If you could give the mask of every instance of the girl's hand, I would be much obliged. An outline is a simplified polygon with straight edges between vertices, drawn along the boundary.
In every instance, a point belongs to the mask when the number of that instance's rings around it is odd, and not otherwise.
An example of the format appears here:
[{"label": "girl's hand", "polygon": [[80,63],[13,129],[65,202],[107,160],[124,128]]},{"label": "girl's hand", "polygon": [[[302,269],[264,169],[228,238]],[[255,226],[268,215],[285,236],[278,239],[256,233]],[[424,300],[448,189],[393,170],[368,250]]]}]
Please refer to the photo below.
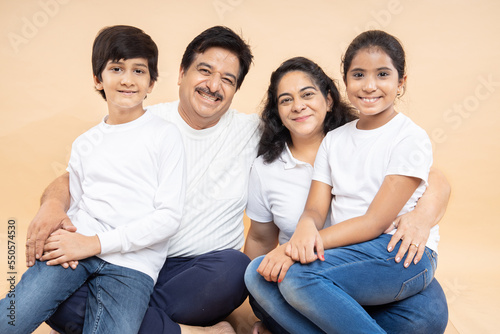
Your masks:
[{"label": "girl's hand", "polygon": [[291,265],[295,262],[290,257],[285,254],[285,250],[286,244],[283,244],[271,251],[266,255],[257,269],[257,272],[263,276],[266,280],[272,282],[281,282],[284,278],[287,272]]},{"label": "girl's hand", "polygon": [[[292,260],[299,261],[303,264],[311,263],[318,259],[324,261],[324,253],[323,242],[318,230],[313,222],[301,220],[298,224],[296,229],[286,248],[286,255],[290,256]],[[316,255],[314,252],[316,249]]]},{"label": "girl's hand", "polygon": [[49,236],[44,247],[44,253],[40,261],[48,261],[46,265],[55,265],[87,258],[99,254],[101,250],[99,238],[96,236],[85,236],[81,234],[62,230],[57,230]]},{"label": "girl's hand", "polygon": [[395,257],[395,260],[398,264],[403,258],[407,254],[405,259],[404,266],[408,268],[412,261],[415,265],[420,261],[423,255],[430,232],[430,227],[427,225],[422,223],[425,218],[420,215],[417,209],[396,218],[393,225],[397,227],[397,230],[391,239],[388,245],[388,251],[391,252],[399,241],[402,240],[398,251]]}]

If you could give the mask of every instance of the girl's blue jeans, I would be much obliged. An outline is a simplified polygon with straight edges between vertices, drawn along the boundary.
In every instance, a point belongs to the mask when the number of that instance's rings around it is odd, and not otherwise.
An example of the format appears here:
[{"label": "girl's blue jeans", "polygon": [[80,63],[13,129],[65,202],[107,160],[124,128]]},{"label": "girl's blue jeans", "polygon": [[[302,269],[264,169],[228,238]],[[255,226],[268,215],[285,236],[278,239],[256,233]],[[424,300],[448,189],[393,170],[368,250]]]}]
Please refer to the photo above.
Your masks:
[{"label": "girl's blue jeans", "polygon": [[33,332],[39,325],[50,317],[61,303],[87,281],[89,288],[84,324],[84,333],[137,333],[148,305],[154,283],[152,278],[139,271],[111,264],[95,256],[80,261],[76,269],[65,269],[59,265],[55,266],[48,266],[43,262],[38,261],[24,273],[16,287],[14,293],[0,301],[0,309],[4,310],[14,303],[15,307],[14,317],[16,326],[9,324],[6,317],[0,320],[0,333],[24,334]]},{"label": "girl's blue jeans", "polygon": [[[325,250],[325,261],[317,261],[304,265],[297,263],[292,266],[281,283],[268,282],[255,271],[264,257],[255,258],[246,270],[245,279],[256,313],[260,313],[264,321],[274,332],[307,333],[376,333],[397,332],[416,333],[420,332],[433,333],[443,332],[447,322],[447,310],[446,301],[438,283],[432,284],[437,264],[437,254],[431,250],[426,248],[424,255],[418,264],[412,264],[407,268],[403,267],[404,260],[397,264],[394,258],[396,251],[388,253],[386,248],[391,236],[385,234],[373,240],[354,245]],[[430,296],[424,293],[431,284]]]}]

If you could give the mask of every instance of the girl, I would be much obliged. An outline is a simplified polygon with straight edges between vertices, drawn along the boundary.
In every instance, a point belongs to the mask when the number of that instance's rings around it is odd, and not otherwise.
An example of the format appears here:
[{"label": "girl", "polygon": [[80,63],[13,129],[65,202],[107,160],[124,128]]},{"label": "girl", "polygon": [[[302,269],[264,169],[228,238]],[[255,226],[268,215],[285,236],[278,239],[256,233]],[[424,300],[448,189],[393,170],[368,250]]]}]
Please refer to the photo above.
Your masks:
[{"label": "girl", "polygon": [[[283,330],[279,325],[293,332],[322,332],[312,321],[315,317],[303,316],[295,310],[302,312],[301,308],[308,308],[316,312],[315,299],[318,293],[312,293],[312,302],[305,299],[300,303],[302,297],[296,298],[297,306],[285,302],[273,281],[283,278],[286,270],[294,262],[283,253],[287,242],[295,227],[291,222],[299,217],[305,200],[312,172],[311,166],[322,138],[327,131],[339,125],[339,119],[346,121],[346,108],[339,108],[340,103],[331,108],[332,101],[339,101],[338,93],[333,83],[325,88],[326,76],[322,71],[317,71],[303,59],[297,58],[285,62],[272,76],[268,94],[268,100],[263,115],[265,129],[259,152],[260,156],[254,165],[247,212],[252,221],[245,249],[250,258],[269,252],[276,244],[278,230],[282,246],[272,251],[263,261],[260,257],[247,268],[246,281],[252,297],[251,302],[255,312],[275,333]],[[366,321],[376,325],[374,318],[386,328],[396,331],[409,331],[414,325],[426,330],[445,327],[447,316],[444,295],[437,282],[433,281],[428,289],[407,300],[396,302],[388,306],[367,308],[369,315],[358,305],[367,317]],[[424,308],[420,313],[411,313],[412,306],[427,304],[431,299],[436,307],[432,310]],[[339,325],[337,318],[329,315],[332,309],[329,303],[320,317],[332,321],[334,326]],[[358,327],[358,318],[355,327],[348,323],[347,327],[359,331],[365,330],[370,331],[372,327]],[[320,327],[328,332],[343,331],[347,328]],[[293,280],[289,278],[290,272],[280,285],[280,290]],[[319,112],[318,104],[310,101],[323,99],[323,112]],[[353,273],[347,268],[342,276],[350,280]],[[327,121],[329,117],[337,113],[337,124]],[[410,242],[417,235],[407,232],[405,238]],[[322,223],[327,215],[331,195],[327,195],[326,211]],[[445,194],[444,200],[438,211],[444,211],[447,199]],[[311,266],[294,265],[290,269],[293,273],[296,268],[306,268]],[[273,103],[278,104],[279,114],[272,112]],[[267,282],[255,272],[257,266],[262,275],[271,282]],[[283,121],[281,127],[274,125],[276,118]],[[353,243],[339,238],[339,245]],[[281,141],[281,152],[278,144],[274,149],[271,143]],[[324,262],[316,262],[312,265],[329,266]],[[269,136],[269,132],[276,134],[281,140]],[[356,287],[359,293],[363,293],[363,286]],[[316,126],[311,125],[311,120],[316,120]],[[441,214],[436,211],[436,222]],[[327,251],[327,261],[332,258]],[[416,252],[413,245],[409,252]],[[397,264],[390,258],[390,265]],[[425,196],[431,196],[428,190]],[[385,257],[389,254],[384,249]],[[436,184],[441,181],[437,177]],[[388,237],[384,242],[390,242]],[[257,222],[271,222],[264,224]],[[318,273],[312,272],[314,277]]]},{"label": "girl", "polygon": [[[355,38],[346,51],[343,65],[347,96],[359,113],[359,119],[329,133],[323,141],[315,161],[315,170],[305,210],[285,251],[292,259],[308,265],[292,267],[280,290],[286,300],[296,309],[327,333],[348,332],[384,333],[382,329],[360,305],[381,305],[404,299],[425,289],[433,279],[437,263],[438,226],[432,229],[427,244],[411,243],[412,248],[426,247],[425,255],[415,266],[406,261],[403,266],[389,259],[384,248],[391,236],[384,233],[398,215],[411,211],[425,189],[432,158],[430,141],[425,132],[405,116],[394,111],[394,100],[403,93],[406,80],[404,51],[401,45],[393,36],[381,31],[368,31]],[[320,232],[331,205],[333,226]],[[329,249],[324,256],[323,248]]]}]

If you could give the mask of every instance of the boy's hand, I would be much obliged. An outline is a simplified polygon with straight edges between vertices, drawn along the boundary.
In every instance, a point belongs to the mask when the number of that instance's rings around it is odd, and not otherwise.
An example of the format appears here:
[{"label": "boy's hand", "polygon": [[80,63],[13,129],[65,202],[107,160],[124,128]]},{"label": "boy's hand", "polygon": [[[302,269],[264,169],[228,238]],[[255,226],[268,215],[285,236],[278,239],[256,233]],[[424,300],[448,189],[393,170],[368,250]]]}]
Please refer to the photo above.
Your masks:
[{"label": "boy's hand", "polygon": [[45,242],[51,233],[61,228],[74,233],[76,229],[67,215],[60,207],[60,205],[54,205],[50,202],[47,202],[42,205],[30,224],[27,231],[26,250],[26,265],[30,267],[34,265],[36,259],[40,259],[43,253]]},{"label": "boy's hand", "polygon": [[281,282],[284,278],[287,272],[291,265],[295,262],[288,256],[285,253],[286,244],[283,244],[271,251],[266,255],[257,269],[257,272],[263,276],[267,281],[277,282]]},{"label": "boy's hand", "polygon": [[48,261],[46,265],[57,265],[69,262],[84,259],[99,254],[101,251],[100,242],[98,236],[87,236],[77,233],[70,232],[63,230],[58,230],[51,234],[46,243],[44,249],[44,254],[40,261]]},{"label": "boy's hand", "polygon": [[[292,260],[299,261],[303,264],[311,263],[318,259],[324,262],[324,251],[322,238],[313,222],[299,222],[295,231],[286,248],[286,255],[290,256]],[[314,252],[316,249],[316,255]]]}]

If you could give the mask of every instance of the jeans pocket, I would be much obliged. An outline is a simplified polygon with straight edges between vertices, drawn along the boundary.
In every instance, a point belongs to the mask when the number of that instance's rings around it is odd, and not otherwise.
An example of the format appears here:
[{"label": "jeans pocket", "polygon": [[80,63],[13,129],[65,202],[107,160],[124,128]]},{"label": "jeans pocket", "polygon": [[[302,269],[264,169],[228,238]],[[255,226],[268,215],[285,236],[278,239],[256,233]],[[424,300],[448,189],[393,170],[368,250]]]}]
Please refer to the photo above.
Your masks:
[{"label": "jeans pocket", "polygon": [[426,269],[421,272],[407,281],[403,282],[402,286],[399,292],[395,298],[396,301],[402,300],[412,296],[420,292],[426,287],[427,283],[427,278],[428,270]]}]

